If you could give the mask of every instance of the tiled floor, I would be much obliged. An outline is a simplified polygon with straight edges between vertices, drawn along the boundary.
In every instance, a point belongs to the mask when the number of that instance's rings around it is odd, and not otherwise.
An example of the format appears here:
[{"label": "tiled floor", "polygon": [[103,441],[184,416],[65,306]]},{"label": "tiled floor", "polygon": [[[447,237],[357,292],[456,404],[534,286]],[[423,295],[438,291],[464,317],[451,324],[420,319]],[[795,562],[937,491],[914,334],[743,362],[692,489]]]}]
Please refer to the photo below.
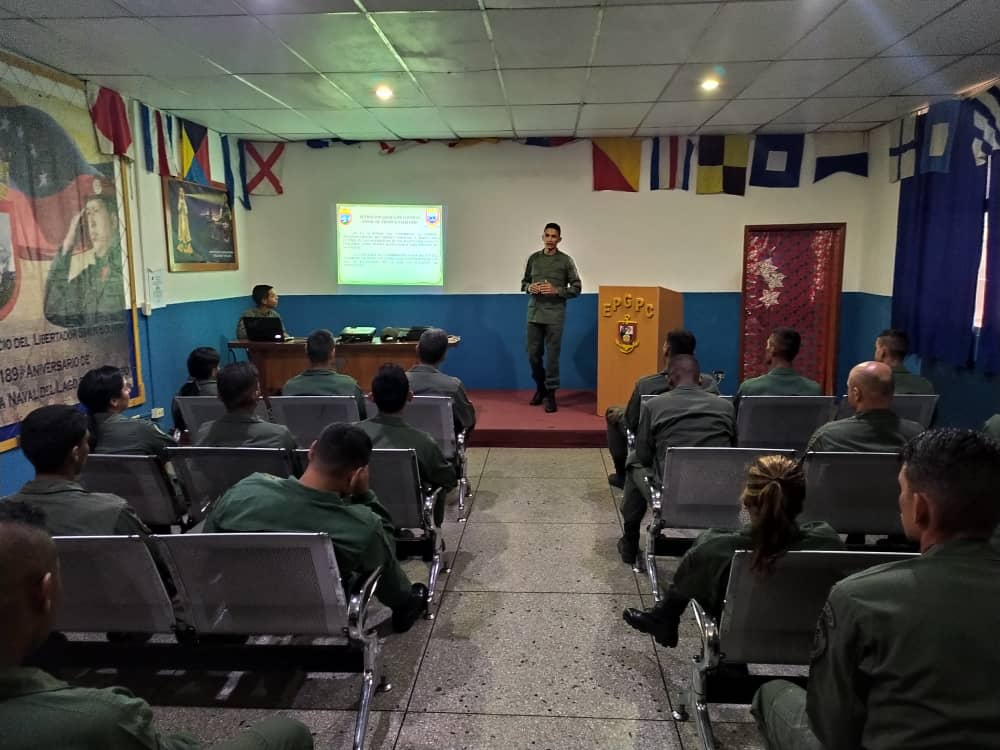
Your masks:
[{"label": "tiled floor", "polygon": [[[385,750],[530,749],[612,750],[630,748],[690,750],[698,746],[693,723],[676,724],[670,719],[671,699],[687,679],[689,659],[696,649],[690,623],[685,623],[679,648],[665,650],[623,624],[621,608],[649,602],[649,586],[618,559],[615,546],[621,528],[614,495],[605,481],[611,464],[607,452],[597,449],[530,450],[486,448],[471,450],[470,479],[475,490],[466,524],[457,524],[453,507],[444,527],[449,556],[454,556],[453,573],[443,577],[438,617],[386,642],[385,669],[395,688],[376,697],[366,747]],[[227,678],[178,678],[160,687],[153,698],[157,720],[164,730],[187,729],[211,743],[275,710],[285,711],[313,729],[317,749],[350,748],[359,677],[352,675],[314,674],[279,683],[244,675],[223,701],[217,695]],[[723,748],[758,749],[761,744],[746,707],[725,707],[717,713],[716,734]],[[424,563],[410,560],[405,566],[414,578],[427,575]]]}]

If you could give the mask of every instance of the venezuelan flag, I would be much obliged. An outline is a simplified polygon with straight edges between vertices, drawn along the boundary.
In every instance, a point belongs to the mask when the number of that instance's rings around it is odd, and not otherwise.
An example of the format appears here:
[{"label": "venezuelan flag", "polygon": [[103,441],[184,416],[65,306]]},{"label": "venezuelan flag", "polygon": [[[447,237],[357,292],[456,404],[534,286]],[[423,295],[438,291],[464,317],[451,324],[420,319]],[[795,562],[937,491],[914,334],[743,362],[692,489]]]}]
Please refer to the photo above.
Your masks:
[{"label": "venezuelan flag", "polygon": [[593,174],[593,190],[598,191],[607,190],[614,191],[637,192],[639,184],[642,139],[616,138],[599,138],[592,141]]}]

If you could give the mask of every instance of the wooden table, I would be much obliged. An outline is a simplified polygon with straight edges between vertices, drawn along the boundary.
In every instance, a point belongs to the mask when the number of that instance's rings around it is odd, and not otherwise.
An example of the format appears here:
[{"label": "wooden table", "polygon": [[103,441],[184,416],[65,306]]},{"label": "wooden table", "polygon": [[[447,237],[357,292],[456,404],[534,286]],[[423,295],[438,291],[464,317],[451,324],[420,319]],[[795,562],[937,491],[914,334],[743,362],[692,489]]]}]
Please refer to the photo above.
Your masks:
[{"label": "wooden table", "polygon": [[[304,341],[279,342],[254,342],[246,340],[235,340],[228,343],[229,350],[246,350],[249,360],[259,369],[262,393],[269,396],[279,395],[282,388],[288,380],[310,366],[306,353]],[[406,369],[417,363],[415,341],[382,343],[381,342],[338,344],[336,351],[336,371],[349,375],[357,380],[362,390],[368,393],[372,381],[380,366],[387,363],[395,363]],[[458,342],[451,342],[451,346]]]}]

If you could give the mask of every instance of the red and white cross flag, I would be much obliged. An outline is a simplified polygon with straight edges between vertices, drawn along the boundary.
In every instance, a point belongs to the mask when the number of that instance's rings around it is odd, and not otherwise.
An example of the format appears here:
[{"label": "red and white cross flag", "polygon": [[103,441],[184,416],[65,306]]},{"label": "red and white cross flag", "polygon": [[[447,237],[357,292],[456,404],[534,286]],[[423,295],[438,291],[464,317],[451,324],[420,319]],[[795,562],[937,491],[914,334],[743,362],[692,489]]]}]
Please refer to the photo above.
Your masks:
[{"label": "red and white cross flag", "polygon": [[260,142],[243,141],[242,144],[245,151],[246,179],[246,193],[256,195],[283,195],[283,187],[281,181],[281,175],[283,166],[282,159],[286,143]]}]

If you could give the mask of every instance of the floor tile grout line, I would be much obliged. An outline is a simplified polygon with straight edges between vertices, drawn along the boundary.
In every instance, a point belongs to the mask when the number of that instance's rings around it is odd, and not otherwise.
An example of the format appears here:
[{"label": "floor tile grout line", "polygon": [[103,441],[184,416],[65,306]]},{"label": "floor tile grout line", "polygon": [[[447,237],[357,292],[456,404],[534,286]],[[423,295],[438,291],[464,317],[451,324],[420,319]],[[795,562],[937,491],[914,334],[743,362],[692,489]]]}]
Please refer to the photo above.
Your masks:
[{"label": "floor tile grout line", "polygon": [[562,595],[578,597],[585,596],[619,597],[630,596],[642,597],[643,593],[623,592],[592,592],[588,591],[582,592],[564,591],[519,591],[476,589],[447,589],[447,593],[460,594],[492,594],[515,595]]},{"label": "floor tile grout line", "polygon": [[[432,710],[423,711],[413,710],[408,713],[456,716],[488,716],[502,718],[540,718],[563,719],[585,719],[601,721],[623,721],[667,723],[689,723],[687,722],[678,722],[671,717],[661,718],[651,718],[595,716],[580,714],[543,714],[519,713],[471,712]],[[713,724],[717,723],[738,724],[747,724],[751,722],[718,722],[713,720]]]}]

